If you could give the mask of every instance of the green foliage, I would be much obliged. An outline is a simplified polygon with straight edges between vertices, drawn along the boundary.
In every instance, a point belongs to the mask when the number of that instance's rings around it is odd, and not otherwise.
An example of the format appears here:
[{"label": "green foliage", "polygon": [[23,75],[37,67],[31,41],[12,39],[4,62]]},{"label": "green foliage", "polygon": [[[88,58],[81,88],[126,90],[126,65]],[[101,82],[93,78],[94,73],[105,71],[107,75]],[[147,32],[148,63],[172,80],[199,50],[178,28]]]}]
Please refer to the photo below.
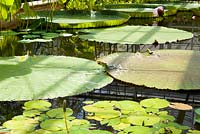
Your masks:
[{"label": "green foliage", "polygon": [[[103,66],[99,65],[94,61],[81,58],[61,56],[35,56],[23,55],[25,56],[7,57],[0,57],[0,85],[2,94],[0,94],[0,100],[4,101],[19,100],[28,100],[50,98],[54,98],[74,95],[79,94],[100,88],[112,82],[113,79],[105,73],[105,70]],[[13,95],[13,89],[16,92]]]},{"label": "green foliage", "polygon": [[[164,99],[153,98],[151,99],[147,99],[143,100],[139,103],[134,101],[99,101],[95,103],[88,104],[82,108],[88,113],[88,114],[87,118],[93,120],[100,121],[100,124],[103,125],[112,126],[112,128],[118,131],[118,134],[129,134],[127,133],[136,134],[154,134],[169,133],[166,131],[170,131],[173,134],[179,134],[184,130],[190,129],[188,128],[190,127],[183,126],[178,124],[174,122],[175,118],[172,116],[168,114],[168,112],[163,109],[160,108],[164,108],[168,107],[169,103],[168,101]],[[149,110],[150,107],[154,109],[155,110]],[[157,101],[158,105],[154,103]],[[152,103],[152,105],[149,104]]]},{"label": "green foliage", "polygon": [[[42,100],[36,100],[32,101],[26,102],[24,106],[25,110],[23,111],[23,115],[16,116],[12,118],[12,120],[7,121],[3,123],[3,127],[0,128],[0,132],[9,132],[12,134],[67,134],[65,121],[64,117],[64,113],[61,108],[54,109],[47,109],[48,106],[48,108],[52,105],[48,101]],[[68,124],[69,134],[98,134],[110,134],[112,133],[107,131],[101,130],[94,130],[94,126],[92,131],[90,128],[92,127],[89,121],[82,119],[77,119],[71,115],[72,113],[70,108],[66,108],[69,109],[66,111],[70,111],[70,114],[66,114],[67,124]],[[33,111],[38,111],[37,114],[33,114],[31,115],[26,113],[33,113]],[[56,114],[60,115],[58,120],[57,118]],[[51,115],[54,114],[53,116]]]},{"label": "green foliage", "polygon": [[108,73],[116,79],[123,81],[127,83],[131,83],[136,85],[159,89],[178,90],[199,90],[200,86],[199,82],[200,76],[195,74],[199,74],[199,62],[195,61],[200,58],[200,52],[195,51],[181,50],[160,50],[154,51],[152,55],[147,55],[143,53],[116,53],[103,57],[98,60],[100,63],[105,64],[109,68]]},{"label": "green foliage", "polygon": [[18,11],[21,5],[21,1],[19,0],[1,0],[0,3],[0,21],[1,19],[3,20],[7,20],[5,21],[11,20],[13,15]]}]

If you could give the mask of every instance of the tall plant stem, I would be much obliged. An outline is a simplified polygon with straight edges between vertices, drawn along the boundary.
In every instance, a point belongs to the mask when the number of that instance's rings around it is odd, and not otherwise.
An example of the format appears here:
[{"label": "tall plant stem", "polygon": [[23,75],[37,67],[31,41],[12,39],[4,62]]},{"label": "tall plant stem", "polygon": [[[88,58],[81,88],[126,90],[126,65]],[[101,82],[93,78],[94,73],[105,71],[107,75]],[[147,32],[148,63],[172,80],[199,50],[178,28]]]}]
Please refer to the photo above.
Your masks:
[{"label": "tall plant stem", "polygon": [[69,133],[67,122],[66,111],[66,100],[63,100],[63,107],[64,117],[66,129],[66,134],[70,134]]}]

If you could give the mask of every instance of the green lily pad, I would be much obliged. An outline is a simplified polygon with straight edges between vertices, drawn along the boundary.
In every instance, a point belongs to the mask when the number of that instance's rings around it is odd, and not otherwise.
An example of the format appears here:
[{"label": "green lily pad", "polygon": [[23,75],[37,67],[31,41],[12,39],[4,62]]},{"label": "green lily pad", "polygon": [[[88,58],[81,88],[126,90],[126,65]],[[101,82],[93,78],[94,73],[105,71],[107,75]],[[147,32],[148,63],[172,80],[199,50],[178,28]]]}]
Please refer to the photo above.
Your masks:
[{"label": "green lily pad", "polygon": [[164,108],[168,107],[170,103],[166,100],[165,99],[155,98],[151,98],[149,99],[145,99],[140,102],[140,103],[143,107],[152,108],[156,108],[161,109],[159,108]]},{"label": "green lily pad", "polygon": [[124,131],[128,133],[131,132],[131,134],[153,134],[151,129],[149,127],[139,126],[131,126],[127,128],[124,130]]},{"label": "green lily pad", "polygon": [[43,121],[40,125],[41,128],[46,130],[53,131],[57,131],[66,130],[66,128],[65,121],[62,119],[51,119]]},{"label": "green lily pad", "polygon": [[200,90],[200,82],[199,84],[200,78],[200,66],[198,60],[196,60],[200,58],[200,52],[196,51],[184,50],[157,50],[151,55],[147,56],[141,53],[115,53],[102,58],[98,60],[100,63],[105,64],[108,68],[108,73],[116,79],[124,82],[131,83],[136,85],[159,89],[180,90]]},{"label": "green lily pad", "polygon": [[[58,108],[50,110],[46,113],[49,117],[54,118],[64,118],[64,113],[63,108]],[[66,108],[66,116],[71,116],[73,113],[72,109],[68,108]]]},{"label": "green lily pad", "polygon": [[106,108],[112,108],[113,104],[109,101],[99,101],[93,104],[94,107],[104,108],[108,109]]},{"label": "green lily pad", "polygon": [[[130,16],[127,14],[117,12],[113,11],[94,11],[94,13],[92,13],[89,11],[77,11],[73,12],[67,11],[54,11],[52,18],[52,20],[49,16],[49,12],[47,11],[40,11],[35,13],[41,18],[42,17],[47,17],[47,21],[55,26],[59,28],[83,28],[96,27],[100,27],[111,26],[120,25],[129,20]],[[20,14],[21,19],[26,18],[27,18],[24,14]]]},{"label": "green lily pad", "polygon": [[115,107],[116,107],[122,110],[137,111],[144,111],[144,110],[138,102],[125,100],[123,101],[118,101],[115,103]]},{"label": "green lily pad", "polygon": [[29,34],[21,36],[25,39],[29,39],[40,38],[40,36],[38,35],[34,35]]},{"label": "green lily pad", "polygon": [[139,126],[144,126],[142,125],[147,126],[152,126],[160,121],[160,117],[152,115],[153,116],[149,115],[145,115],[143,116],[144,115],[141,115],[137,116],[130,116],[129,115],[128,120],[131,124]]},{"label": "green lily pad", "polygon": [[[76,95],[96,89],[100,88],[112,82],[113,79],[106,74],[103,66],[99,65],[94,61],[89,60],[80,58],[60,56],[33,56],[35,57],[27,56],[23,56],[27,58],[16,57],[0,57],[0,84],[1,90],[0,99],[1,101],[22,100],[45,99],[52,98],[68,96]],[[13,95],[13,90],[15,92]]]},{"label": "green lily pad", "polygon": [[31,100],[33,101],[29,101],[24,103],[24,107],[23,108],[27,110],[33,109],[37,109],[42,111],[48,109],[50,106],[51,108],[51,103],[47,101],[43,100]]},{"label": "green lily pad", "polygon": [[30,117],[34,117],[38,115],[40,115],[41,112],[38,110],[26,110],[23,112],[23,116]]},{"label": "green lily pad", "polygon": [[35,128],[37,125],[38,121],[33,119],[26,119],[24,120],[13,120],[5,121],[7,122],[3,123],[3,126],[9,129],[20,130],[26,130],[28,132],[32,132]]},{"label": "green lily pad", "polygon": [[88,33],[78,36],[82,39],[92,41],[109,43],[130,44],[139,44],[137,45],[146,44],[151,44],[155,42],[155,39],[158,43],[175,42],[178,40],[184,40],[189,39],[193,37],[193,34],[189,32],[181,30],[170,28],[163,27],[159,26],[122,26],[120,27],[109,28],[99,29],[80,30],[83,32],[84,32]]}]

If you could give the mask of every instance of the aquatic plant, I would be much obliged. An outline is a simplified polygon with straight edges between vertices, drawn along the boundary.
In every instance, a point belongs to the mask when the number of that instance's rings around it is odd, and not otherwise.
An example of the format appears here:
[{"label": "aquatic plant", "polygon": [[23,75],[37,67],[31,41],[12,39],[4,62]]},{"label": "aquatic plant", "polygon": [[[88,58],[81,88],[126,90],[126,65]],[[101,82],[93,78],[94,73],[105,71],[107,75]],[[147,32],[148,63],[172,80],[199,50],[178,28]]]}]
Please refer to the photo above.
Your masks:
[{"label": "aquatic plant", "polygon": [[152,51],[152,55],[151,53],[116,53],[103,57],[98,60],[100,63],[104,63],[107,67],[107,72],[116,79],[120,80],[124,82],[129,83],[136,85],[142,86],[159,89],[180,90],[199,90],[200,87],[199,82],[200,78],[199,73],[199,64],[198,60],[200,56],[200,52],[189,50],[159,50],[157,51]]},{"label": "aquatic plant", "polygon": [[147,134],[145,133],[152,134],[159,134],[163,133],[178,134],[182,133],[184,129],[185,130],[189,129],[189,127],[180,125],[179,124],[174,122],[175,120],[174,116],[169,115],[167,110],[165,110],[169,105],[170,104],[167,100],[163,99],[155,98],[152,98],[148,99],[141,100],[140,103],[133,101],[126,100],[120,101],[105,101],[91,102],[82,108],[88,113],[87,118],[87,119],[99,121],[101,125],[111,126],[114,130],[116,130],[118,134]]},{"label": "aquatic plant", "polygon": [[[11,101],[24,100],[41,99],[54,98],[67,96],[71,96],[79,94],[90,91],[94,89],[98,89],[112,82],[113,79],[105,73],[105,70],[103,66],[99,65],[94,61],[89,60],[81,58],[70,57],[62,56],[30,56],[24,55],[26,56],[6,57],[0,57],[0,85],[2,94],[0,94],[0,101]],[[15,91],[15,94],[12,92]]]},{"label": "aquatic plant", "polygon": [[[64,107],[63,105],[63,108],[51,108],[51,104],[47,101],[43,100],[32,100],[34,101],[29,101],[24,103],[24,107],[23,108],[24,110],[22,115],[19,115],[12,118],[12,120],[7,120],[9,121],[4,122],[2,127],[0,127],[0,132],[8,132],[12,134],[80,134],[78,133],[85,134],[110,134],[112,133],[107,131],[101,130],[94,130],[95,126],[94,126],[88,121],[84,119],[77,119],[73,116],[73,112],[72,109]],[[92,128],[92,130],[89,129]]]}]

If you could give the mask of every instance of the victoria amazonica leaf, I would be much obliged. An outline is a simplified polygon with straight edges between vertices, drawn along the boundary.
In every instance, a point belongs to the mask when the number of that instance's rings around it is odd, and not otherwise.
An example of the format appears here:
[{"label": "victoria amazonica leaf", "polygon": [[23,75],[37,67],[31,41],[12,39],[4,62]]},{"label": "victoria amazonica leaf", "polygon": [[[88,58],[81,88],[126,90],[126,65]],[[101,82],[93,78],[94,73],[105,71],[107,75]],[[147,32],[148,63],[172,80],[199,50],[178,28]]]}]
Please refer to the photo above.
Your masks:
[{"label": "victoria amazonica leaf", "polygon": [[130,83],[141,86],[145,86],[147,87],[160,89],[181,90],[196,90],[200,89],[200,66],[199,64],[200,52],[196,51],[184,50],[159,50],[161,51],[156,51],[152,54],[148,56],[142,53],[117,53],[109,55],[98,60],[101,63],[105,63],[108,69],[108,73],[116,79],[120,80],[124,82]]},{"label": "victoria amazonica leaf", "polygon": [[193,37],[193,34],[189,32],[181,30],[170,28],[163,27],[157,26],[124,26],[120,27],[108,28],[100,29],[96,29],[82,30],[82,32],[87,32],[87,34],[80,35],[80,38],[86,40],[100,42],[111,43],[130,44],[139,44],[137,45],[144,44],[151,44],[155,42],[155,39],[159,43],[173,42],[178,40],[182,40],[189,39]]},{"label": "victoria amazonica leaf", "polygon": [[37,56],[33,57],[25,55],[26,56],[10,57],[0,57],[0,90],[1,91],[0,98],[1,101],[10,101],[12,100],[17,101],[21,100],[44,99],[60,97],[76,95],[96,89],[100,88],[112,82],[112,78],[106,74],[103,66],[99,65],[94,61],[89,60],[80,58],[60,56]]}]

